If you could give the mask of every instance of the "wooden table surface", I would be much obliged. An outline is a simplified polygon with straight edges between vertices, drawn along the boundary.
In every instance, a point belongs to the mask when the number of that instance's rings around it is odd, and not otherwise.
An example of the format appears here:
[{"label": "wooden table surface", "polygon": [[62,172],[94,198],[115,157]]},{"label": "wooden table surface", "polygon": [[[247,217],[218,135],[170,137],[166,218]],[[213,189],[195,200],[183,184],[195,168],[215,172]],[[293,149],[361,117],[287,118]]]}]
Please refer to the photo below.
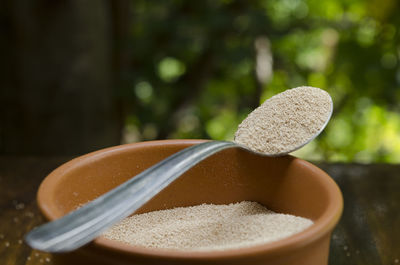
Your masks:
[{"label": "wooden table surface", "polygon": [[[388,165],[382,164],[366,165],[344,164],[320,164],[319,166],[330,174],[339,185],[343,193],[345,204],[343,216],[332,237],[329,265],[359,265],[400,264],[400,165]],[[38,211],[35,199],[37,189],[42,179],[53,169],[70,159],[69,157],[22,157],[0,156],[0,265],[29,265],[52,264],[51,255],[33,250],[23,242],[23,236],[34,227],[44,222]]]}]

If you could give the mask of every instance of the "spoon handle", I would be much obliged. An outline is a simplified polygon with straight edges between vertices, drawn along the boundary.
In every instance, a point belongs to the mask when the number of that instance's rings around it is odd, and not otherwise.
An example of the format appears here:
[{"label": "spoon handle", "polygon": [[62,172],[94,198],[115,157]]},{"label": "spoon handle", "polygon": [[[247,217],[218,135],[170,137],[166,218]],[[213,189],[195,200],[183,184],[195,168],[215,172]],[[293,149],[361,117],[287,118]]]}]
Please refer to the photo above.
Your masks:
[{"label": "spoon handle", "polygon": [[48,252],[65,252],[74,250],[88,243],[98,236],[108,228],[117,222],[128,216],[138,209],[158,193],[190,168],[211,155],[221,150],[237,146],[235,143],[222,141],[210,141],[186,148],[165,159],[122,184],[80,208],[72,212],[57,220],[48,223],[34,229],[25,238],[26,241],[32,248]]}]

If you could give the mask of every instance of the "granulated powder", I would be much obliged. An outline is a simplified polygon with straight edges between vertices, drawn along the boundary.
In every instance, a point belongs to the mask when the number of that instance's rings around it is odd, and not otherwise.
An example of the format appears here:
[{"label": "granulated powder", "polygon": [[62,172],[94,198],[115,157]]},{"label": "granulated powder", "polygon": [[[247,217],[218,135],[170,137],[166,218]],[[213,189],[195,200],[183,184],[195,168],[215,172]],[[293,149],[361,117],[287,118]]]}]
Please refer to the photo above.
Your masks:
[{"label": "granulated powder", "polygon": [[239,203],[226,205],[218,205],[206,204],[190,207],[183,207],[134,215],[123,220],[104,233],[106,238],[137,246],[183,250],[194,250],[198,251],[231,249],[245,247],[279,240],[299,232],[309,227],[313,222],[308,219],[291,215],[276,213],[255,202],[244,201]]},{"label": "granulated powder", "polygon": [[286,153],[307,142],[320,130],[323,128],[332,110],[332,100],[328,93],[318,88],[303,86],[287,90],[267,100],[259,107],[249,114],[247,118],[240,124],[236,132],[234,141],[255,151],[271,154],[275,154]]},{"label": "granulated powder", "polygon": [[[312,221],[308,219],[291,215],[276,213],[255,202],[244,201],[239,203],[226,205],[203,205],[151,212],[132,216],[125,219],[104,233],[104,237],[131,245],[155,248],[202,251],[207,250],[219,250],[245,247],[279,240],[302,231],[312,225]],[[332,100],[328,93],[320,89],[312,87],[298,87],[279,94],[269,99],[251,113],[239,126],[234,141],[255,151],[271,154],[287,153],[307,142],[324,127],[332,110]]]}]

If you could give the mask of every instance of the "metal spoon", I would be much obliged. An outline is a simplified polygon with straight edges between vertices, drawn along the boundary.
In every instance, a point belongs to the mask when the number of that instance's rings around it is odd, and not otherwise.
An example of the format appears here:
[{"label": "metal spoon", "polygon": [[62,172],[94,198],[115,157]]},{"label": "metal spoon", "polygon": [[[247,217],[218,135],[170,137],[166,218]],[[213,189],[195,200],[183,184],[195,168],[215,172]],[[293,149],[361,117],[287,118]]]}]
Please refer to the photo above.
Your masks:
[{"label": "metal spoon", "polygon": [[[82,207],[57,220],[48,223],[34,229],[25,238],[26,242],[33,248],[39,250],[47,252],[66,252],[74,250],[90,242],[111,226],[131,214],[142,206],[163,189],[189,169],[201,161],[215,153],[228,148],[240,148],[248,150],[248,148],[233,142],[221,141],[210,141],[204,143],[192,146],[180,151],[151,167]],[[325,122],[317,133],[291,150],[275,154],[268,154],[257,152],[250,150],[252,152],[265,156],[282,156],[287,154],[300,148],[318,136],[327,124],[331,116],[333,107],[331,107]]]}]

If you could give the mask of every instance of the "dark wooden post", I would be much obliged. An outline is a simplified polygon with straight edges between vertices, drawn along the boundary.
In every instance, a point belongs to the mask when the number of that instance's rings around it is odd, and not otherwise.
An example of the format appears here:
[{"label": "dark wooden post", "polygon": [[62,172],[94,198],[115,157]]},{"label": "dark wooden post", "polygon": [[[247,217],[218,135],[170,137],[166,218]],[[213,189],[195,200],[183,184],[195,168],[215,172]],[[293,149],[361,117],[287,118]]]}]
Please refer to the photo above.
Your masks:
[{"label": "dark wooden post", "polygon": [[115,58],[117,50],[113,44],[115,28],[113,16],[117,5],[106,1],[43,1],[10,1],[3,1],[0,13],[1,23],[1,75],[0,85],[1,89],[0,124],[0,154],[33,154],[37,155],[66,154],[80,154],[108,146],[119,144],[122,124],[121,113],[115,95],[117,66]]}]

